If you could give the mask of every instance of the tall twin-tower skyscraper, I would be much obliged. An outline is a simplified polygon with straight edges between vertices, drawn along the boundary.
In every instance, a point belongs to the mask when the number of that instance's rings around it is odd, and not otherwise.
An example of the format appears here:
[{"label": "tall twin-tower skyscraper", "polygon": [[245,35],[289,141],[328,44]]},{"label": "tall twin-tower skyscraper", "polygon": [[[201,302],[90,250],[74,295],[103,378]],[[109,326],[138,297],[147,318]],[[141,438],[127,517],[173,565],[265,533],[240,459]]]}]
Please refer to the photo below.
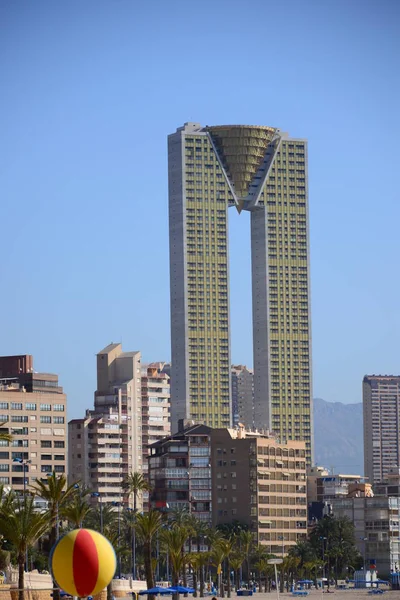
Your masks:
[{"label": "tall twin-tower skyscraper", "polygon": [[229,292],[228,211],[230,207],[251,212],[252,295],[255,415],[254,422],[245,426],[273,430],[281,440],[305,440],[309,463],[312,459],[312,405],[310,291],[307,178],[307,142],[302,139],[293,139],[276,128],[264,126],[202,126],[196,123],[187,123],[168,137],[171,316],[172,351],[171,390],[172,427],[176,428],[179,419],[191,419],[216,427],[229,427],[232,422]]}]

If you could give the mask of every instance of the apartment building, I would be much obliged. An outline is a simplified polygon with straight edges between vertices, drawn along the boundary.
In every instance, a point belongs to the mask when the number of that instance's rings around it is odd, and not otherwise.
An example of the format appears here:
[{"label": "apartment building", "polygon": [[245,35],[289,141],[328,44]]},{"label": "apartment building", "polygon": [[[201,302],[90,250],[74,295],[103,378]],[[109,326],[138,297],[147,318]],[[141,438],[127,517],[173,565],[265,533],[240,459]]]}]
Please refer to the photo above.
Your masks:
[{"label": "apartment building", "polygon": [[355,531],[355,542],[364,560],[367,569],[371,563],[375,563],[380,578],[386,579],[391,572],[398,571],[400,566],[400,531],[399,527],[400,519],[400,496],[375,496],[360,494],[356,497],[332,499],[332,509],[335,516],[348,518],[354,523]]},{"label": "apartment building", "polygon": [[267,546],[269,552],[284,555],[288,552],[289,548],[307,536],[306,460],[306,446],[304,441],[290,441],[281,444],[272,435],[247,431],[242,427],[235,429],[214,429],[210,431],[211,448],[213,525],[216,526],[237,520],[247,524],[254,537],[254,541]]},{"label": "apartment building", "polygon": [[149,447],[149,479],[152,489],[150,501],[152,507],[166,512],[182,508],[187,510],[201,520],[211,524],[211,475],[210,452],[210,434],[211,430],[208,426],[192,424],[175,434],[156,442]]},{"label": "apartment building", "polygon": [[251,429],[255,428],[254,406],[254,375],[252,370],[243,365],[233,365],[231,369],[232,402],[233,420],[233,425],[236,426],[240,423],[245,425],[247,429]]},{"label": "apartment building", "polygon": [[350,485],[356,483],[362,482],[364,478],[360,475],[356,474],[334,474],[330,472],[322,467],[312,467],[307,470],[307,499],[308,503],[313,502],[328,502],[334,498],[348,495]]},{"label": "apartment building", "polygon": [[67,458],[66,431],[67,398],[59,384],[57,375],[46,373],[35,373],[33,365],[33,357],[29,355],[0,357],[0,422],[5,424],[1,427],[13,435],[11,443],[0,441],[0,484],[11,487],[19,492],[39,479],[44,478],[53,472],[60,474],[66,473]]},{"label": "apartment building", "polygon": [[364,466],[365,476],[373,483],[384,481],[392,469],[400,464],[400,432],[399,425],[400,403],[400,376],[384,375],[373,375],[363,377],[363,410],[364,432]]},{"label": "apartment building", "polygon": [[87,410],[84,418],[70,421],[68,433],[69,437],[69,479],[71,483],[80,480],[94,492],[96,502],[113,502],[126,504],[130,501],[123,489],[123,481],[130,472],[142,471],[142,437],[141,358],[140,352],[123,352],[121,344],[110,344],[97,355],[97,389],[95,393],[94,410]]},{"label": "apartment building", "polygon": [[[143,475],[148,479],[148,464],[149,446],[154,443],[167,437],[171,434],[170,417],[170,392],[169,375],[163,371],[165,363],[159,362],[142,365],[141,391],[142,399],[142,446],[143,450],[142,469]],[[143,492],[143,507],[149,508],[149,493]]]}]

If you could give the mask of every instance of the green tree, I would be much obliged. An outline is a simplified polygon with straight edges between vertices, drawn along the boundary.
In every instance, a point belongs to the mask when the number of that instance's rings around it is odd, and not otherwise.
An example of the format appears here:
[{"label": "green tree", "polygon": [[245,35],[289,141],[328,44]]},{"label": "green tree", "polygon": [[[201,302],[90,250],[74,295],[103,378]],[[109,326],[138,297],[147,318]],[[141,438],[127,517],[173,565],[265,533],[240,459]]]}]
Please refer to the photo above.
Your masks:
[{"label": "green tree", "polygon": [[249,531],[241,531],[238,537],[238,542],[240,551],[244,553],[247,570],[247,579],[249,582],[250,576],[250,554],[252,546],[254,543],[252,533]]},{"label": "green tree", "polygon": [[8,431],[7,429],[3,429],[3,426],[7,423],[5,422],[1,422],[0,425],[0,441],[5,441],[9,443],[12,441],[13,437]]},{"label": "green tree", "polygon": [[162,526],[162,515],[157,511],[151,510],[147,513],[137,515],[135,524],[136,532],[143,545],[143,549],[144,565],[147,588],[149,589],[154,587],[154,576],[152,566],[152,553],[153,541]]},{"label": "green tree", "polygon": [[[267,560],[264,558],[260,558],[254,565],[255,569],[258,571],[259,577],[259,588],[260,594],[262,591],[262,584],[263,576],[265,576],[268,566]],[[267,591],[267,586],[265,582],[265,591]]]},{"label": "green tree", "polygon": [[22,498],[15,497],[11,509],[6,511],[0,509],[0,532],[12,545],[16,553],[18,565],[18,578],[19,600],[24,600],[24,569],[26,553],[48,529],[50,518],[49,512],[40,513],[35,510],[33,497],[26,495]]},{"label": "green tree", "polygon": [[83,498],[80,495],[76,494],[70,503],[67,504],[63,510],[63,516],[76,528],[81,528],[85,519],[86,519],[93,509],[87,501]]},{"label": "green tree", "polygon": [[227,539],[223,539],[218,542],[218,546],[222,549],[224,560],[226,563],[228,576],[227,579],[227,597],[230,598],[231,596],[231,580],[230,573],[231,569],[230,564],[230,559],[232,554],[234,550],[234,539],[235,538],[231,537]]},{"label": "green tree", "polygon": [[[161,535],[163,542],[168,549],[172,575],[172,586],[178,586],[180,574],[184,574],[188,560],[188,555],[185,554],[184,547],[188,537],[188,530],[185,526],[181,526],[174,524],[170,529],[163,529]],[[179,598],[179,594],[176,594],[176,598]]]},{"label": "green tree", "polygon": [[235,578],[236,592],[240,587],[240,569],[243,563],[245,557],[243,553],[242,553],[238,550],[236,550],[231,556],[230,561],[233,572],[234,571]]},{"label": "green tree", "polygon": [[145,491],[151,491],[151,486],[142,474],[138,472],[132,472],[128,474],[124,481],[123,486],[128,495],[133,495],[134,507],[135,514],[137,510],[137,504],[138,496]]}]

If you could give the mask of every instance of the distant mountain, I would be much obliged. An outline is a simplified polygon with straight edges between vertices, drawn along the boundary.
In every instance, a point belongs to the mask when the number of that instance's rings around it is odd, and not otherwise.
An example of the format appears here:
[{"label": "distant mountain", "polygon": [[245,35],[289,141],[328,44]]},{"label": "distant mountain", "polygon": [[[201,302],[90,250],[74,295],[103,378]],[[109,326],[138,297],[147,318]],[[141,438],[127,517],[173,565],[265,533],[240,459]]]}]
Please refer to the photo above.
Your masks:
[{"label": "distant mountain", "polygon": [[348,404],[328,402],[320,398],[314,398],[314,429],[315,451],[315,464],[329,468],[333,467],[335,472],[360,474],[364,475],[363,442],[363,418],[362,403]]}]

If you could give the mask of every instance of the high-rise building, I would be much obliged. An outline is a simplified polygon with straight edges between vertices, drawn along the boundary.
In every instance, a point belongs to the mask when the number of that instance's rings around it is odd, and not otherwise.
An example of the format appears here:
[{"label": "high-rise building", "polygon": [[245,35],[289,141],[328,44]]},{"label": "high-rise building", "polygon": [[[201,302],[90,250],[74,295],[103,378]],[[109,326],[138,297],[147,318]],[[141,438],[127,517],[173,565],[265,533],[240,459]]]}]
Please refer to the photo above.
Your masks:
[{"label": "high-rise building", "polygon": [[[170,419],[170,391],[169,376],[163,371],[164,363],[151,363],[147,365],[142,365],[141,391],[142,399],[142,447],[143,451],[142,470],[144,476],[148,478],[148,465],[149,445],[163,439],[171,434]],[[149,495],[146,491],[143,495],[143,500],[144,506],[148,507],[148,499]]]},{"label": "high-rise building", "polygon": [[370,483],[375,483],[387,479],[388,473],[395,467],[400,464],[400,434],[399,425],[400,403],[400,376],[380,375],[364,376],[363,385],[363,410],[364,432],[364,464],[365,476],[369,478]]},{"label": "high-rise building", "polygon": [[130,472],[142,472],[142,427],[141,366],[141,352],[123,352],[121,344],[110,344],[97,355],[97,389],[95,393],[94,410],[87,411],[84,419],[75,419],[69,422],[69,479],[71,483],[79,480],[95,494],[98,502],[107,502],[128,503],[128,498],[123,488],[123,481]]},{"label": "high-rise building", "polygon": [[237,425],[239,423],[243,424],[249,429],[253,429],[255,426],[254,411],[254,380],[253,371],[242,365],[234,365],[231,369],[232,403],[233,425]]},{"label": "high-rise building", "polygon": [[217,526],[237,521],[246,525],[253,534],[255,543],[266,545],[270,553],[286,554],[289,548],[307,537],[306,465],[305,460],[305,443],[293,440],[281,445],[273,436],[247,431],[240,426],[236,429],[214,429],[210,432],[211,448],[213,525]]},{"label": "high-rise building", "polygon": [[250,211],[251,223],[252,290],[254,374],[254,418],[259,429],[271,429],[283,440],[305,441],[309,464],[312,456],[312,411],[308,220],[307,145],[305,140],[291,138],[274,127],[256,126],[223,126],[203,127],[196,123],[187,123],[169,136],[169,211],[172,367],[171,374],[171,416],[173,430],[180,420],[191,419],[215,427],[229,427],[232,421],[230,352],[228,234],[228,207]]},{"label": "high-rise building", "polygon": [[0,441],[0,484],[11,487],[20,492],[38,479],[45,478],[50,473],[62,474],[66,473],[66,428],[67,398],[59,384],[57,374],[35,373],[33,367],[33,357],[29,355],[0,357],[0,423],[4,424],[1,428],[13,435],[12,442]]}]

